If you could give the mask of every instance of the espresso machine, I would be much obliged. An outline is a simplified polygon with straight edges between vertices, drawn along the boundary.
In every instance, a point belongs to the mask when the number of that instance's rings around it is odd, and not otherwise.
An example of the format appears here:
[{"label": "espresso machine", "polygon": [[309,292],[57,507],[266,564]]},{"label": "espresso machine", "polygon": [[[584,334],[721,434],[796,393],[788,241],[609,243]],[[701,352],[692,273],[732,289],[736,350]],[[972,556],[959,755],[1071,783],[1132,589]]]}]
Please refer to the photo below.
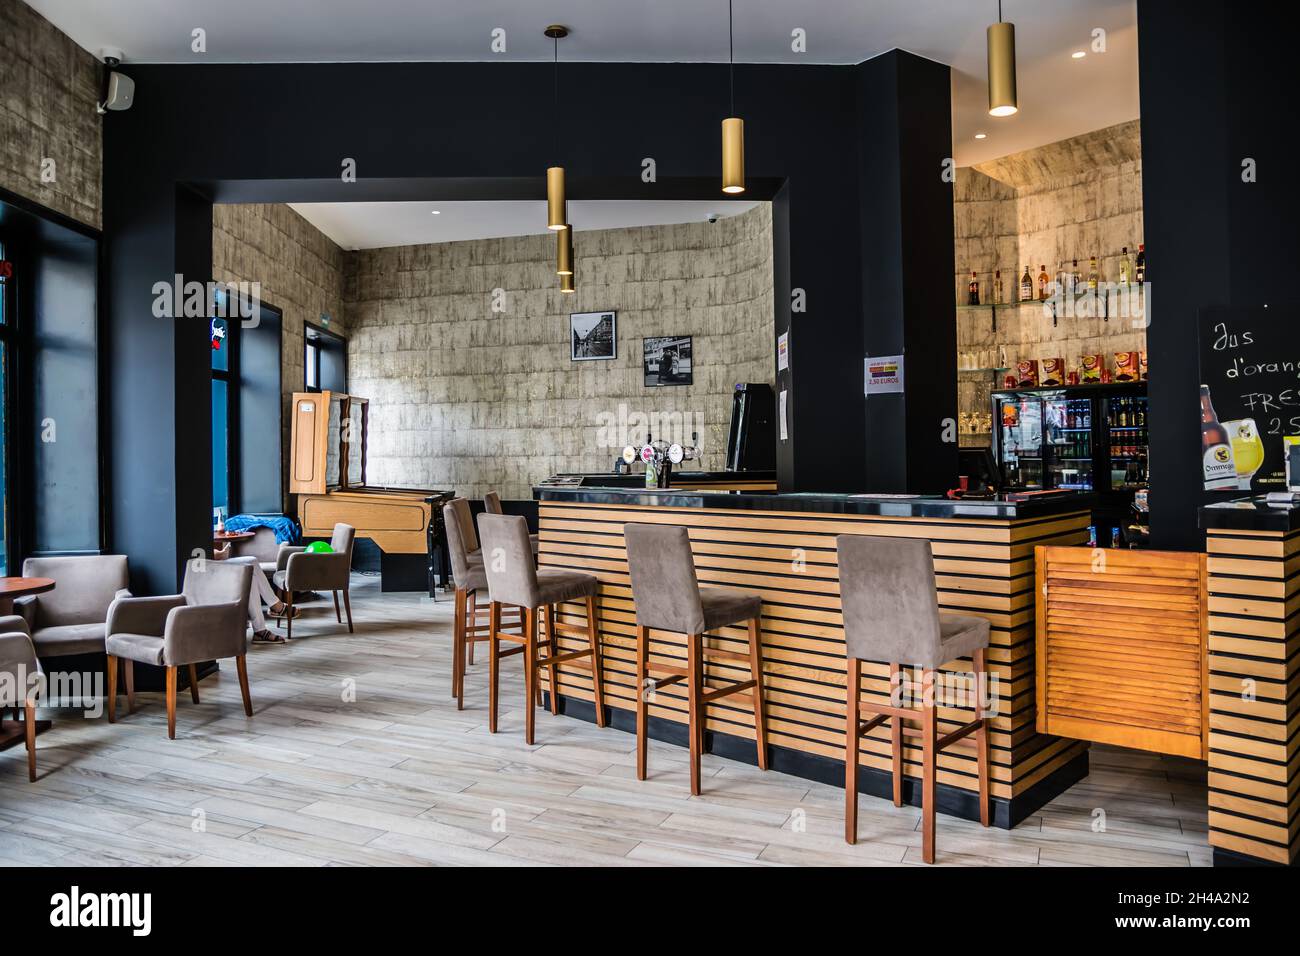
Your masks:
[{"label": "espresso machine", "polygon": [[687,461],[695,461],[699,459],[698,434],[693,432],[690,445],[653,440],[652,435],[647,435],[646,443],[639,448],[630,444],[623,449],[622,460],[629,466],[638,459],[646,465],[646,488],[670,488],[671,476],[673,467]]}]

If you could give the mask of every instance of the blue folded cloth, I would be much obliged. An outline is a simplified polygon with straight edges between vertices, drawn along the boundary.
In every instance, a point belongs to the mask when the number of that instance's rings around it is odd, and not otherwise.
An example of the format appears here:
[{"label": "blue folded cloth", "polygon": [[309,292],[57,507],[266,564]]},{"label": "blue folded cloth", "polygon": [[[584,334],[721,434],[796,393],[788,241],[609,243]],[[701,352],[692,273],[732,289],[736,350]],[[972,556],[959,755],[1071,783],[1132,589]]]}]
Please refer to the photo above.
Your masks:
[{"label": "blue folded cloth", "polygon": [[239,532],[248,531],[263,527],[272,529],[278,543],[298,544],[301,539],[300,525],[293,519],[284,515],[260,514],[241,514],[227,517],[224,523],[226,531]]}]

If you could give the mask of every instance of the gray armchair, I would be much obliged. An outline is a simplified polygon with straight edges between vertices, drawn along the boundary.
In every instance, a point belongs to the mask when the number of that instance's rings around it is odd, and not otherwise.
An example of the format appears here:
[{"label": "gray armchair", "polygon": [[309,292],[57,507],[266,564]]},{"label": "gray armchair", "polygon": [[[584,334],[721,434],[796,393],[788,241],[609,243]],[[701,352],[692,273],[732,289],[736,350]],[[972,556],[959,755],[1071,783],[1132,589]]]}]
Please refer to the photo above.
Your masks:
[{"label": "gray armchair", "polygon": [[277,561],[278,567],[273,579],[275,585],[284,595],[287,610],[283,618],[286,623],[288,637],[292,638],[293,603],[294,593],[306,591],[332,591],[337,619],[342,624],[338,594],[342,592],[349,634],[354,632],[350,604],[350,575],[355,528],[338,522],[334,527],[331,541],[332,553],[307,553],[305,546],[281,545]]},{"label": "gray armchair", "polygon": [[0,633],[22,632],[28,635],[39,659],[105,651],[105,620],[110,606],[116,598],[129,596],[127,556],[122,555],[96,555],[92,556],[29,558],[23,562],[23,577],[52,578],[57,586],[50,591],[17,599],[13,604],[17,614],[0,617]]},{"label": "gray armchair", "polygon": [[34,687],[30,684],[34,675],[38,680],[43,675],[31,640],[25,632],[0,633],[0,713],[5,708],[23,706],[29,780],[34,782],[36,778],[35,759],[35,741],[36,723],[35,698],[40,685]]},{"label": "gray armchair", "polygon": [[108,657],[108,720],[115,723],[117,659],[123,659],[129,712],[134,712],[134,661],[164,667],[169,740],[175,737],[177,667],[188,666],[192,701],[199,704],[196,663],[230,657],[235,658],[246,716],[252,716],[245,657],[247,650],[248,601],[254,569],[252,565],[208,561],[202,571],[187,569],[182,594],[168,596],[119,599],[109,609],[106,646]]}]

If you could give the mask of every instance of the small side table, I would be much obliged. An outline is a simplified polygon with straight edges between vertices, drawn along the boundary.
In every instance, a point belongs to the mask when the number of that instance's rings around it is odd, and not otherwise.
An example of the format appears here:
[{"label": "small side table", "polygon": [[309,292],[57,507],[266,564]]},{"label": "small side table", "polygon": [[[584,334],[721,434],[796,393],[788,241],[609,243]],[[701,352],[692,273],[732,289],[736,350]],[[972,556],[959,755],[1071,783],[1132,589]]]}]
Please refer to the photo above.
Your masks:
[{"label": "small side table", "polygon": [[229,554],[229,546],[230,542],[247,540],[253,538],[256,532],[248,531],[236,532],[225,531],[221,532],[213,532],[214,560],[224,560]]}]

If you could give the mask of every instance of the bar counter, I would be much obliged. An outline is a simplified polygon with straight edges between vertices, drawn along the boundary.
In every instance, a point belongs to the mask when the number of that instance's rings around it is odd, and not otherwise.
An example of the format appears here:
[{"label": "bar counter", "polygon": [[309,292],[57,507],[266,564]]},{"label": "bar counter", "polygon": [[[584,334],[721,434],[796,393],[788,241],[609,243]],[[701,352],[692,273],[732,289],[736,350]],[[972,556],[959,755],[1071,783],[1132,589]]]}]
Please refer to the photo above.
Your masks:
[{"label": "bar counter", "polygon": [[1216,864],[1234,862],[1236,857],[1290,865],[1300,856],[1300,745],[1297,741],[1300,707],[1300,507],[1269,507],[1262,498],[1216,503],[1200,509],[1201,525],[1206,531],[1208,559],[1209,801],[1209,842],[1215,849]]},{"label": "bar counter", "polygon": [[[746,589],[763,596],[762,655],[772,769],[837,784],[843,781],[846,661],[841,619],[835,536],[846,533],[929,539],[933,544],[940,607],[945,611],[987,617],[993,629],[987,664],[997,681],[997,711],[991,733],[994,824],[1010,828],[1087,773],[1087,743],[1038,733],[1035,729],[1035,545],[1081,545],[1086,539],[1091,496],[1079,494],[1025,501],[812,494],[760,494],[678,490],[539,487],[539,564],[587,571],[599,577],[598,621],[604,658],[604,693],[614,728],[634,731],[634,613],[622,528],[628,522],[668,523],[688,527],[700,583]],[[708,741],[711,752],[754,763],[752,715],[741,695],[709,706]],[[959,747],[940,756],[938,810],[970,818],[977,817],[975,755]],[[685,745],[687,703],[677,686],[661,689],[650,707],[650,736]],[[863,742],[861,790],[882,797],[890,793],[889,729],[880,726]],[[586,670],[561,669],[559,692],[563,709],[570,715],[593,719],[591,680]],[[888,698],[888,665],[864,664],[863,692]],[[919,800],[920,748],[906,746],[906,799]],[[682,637],[652,631],[653,655],[681,659]],[[972,718],[972,709],[940,707],[941,735]],[[744,651],[746,635],[737,627],[712,638],[718,648]],[[714,663],[709,670],[719,681],[747,679],[747,668]],[[968,680],[971,663],[967,658],[947,664],[943,672]],[[569,623],[581,623],[579,605],[561,609]]]}]

